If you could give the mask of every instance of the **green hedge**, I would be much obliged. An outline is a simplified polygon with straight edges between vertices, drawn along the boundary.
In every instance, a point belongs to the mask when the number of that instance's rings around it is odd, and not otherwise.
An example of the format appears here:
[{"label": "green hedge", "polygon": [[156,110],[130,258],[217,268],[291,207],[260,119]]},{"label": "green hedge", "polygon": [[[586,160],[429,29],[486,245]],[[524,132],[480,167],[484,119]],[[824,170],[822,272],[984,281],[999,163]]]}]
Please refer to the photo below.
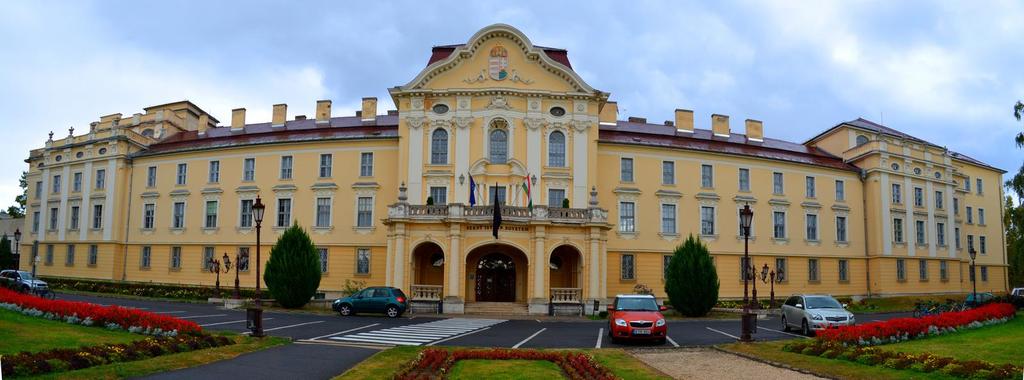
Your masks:
[{"label": "green hedge", "polygon": [[[123,282],[96,280],[75,279],[54,277],[43,277],[42,279],[48,283],[49,287],[55,290],[66,290],[135,296],[144,297],[189,300],[205,300],[212,297],[217,297],[216,289],[212,287],[129,282]],[[222,281],[221,292],[221,297],[234,297],[234,286],[224,286]],[[254,289],[241,288],[241,298],[252,298],[256,295]]]}]

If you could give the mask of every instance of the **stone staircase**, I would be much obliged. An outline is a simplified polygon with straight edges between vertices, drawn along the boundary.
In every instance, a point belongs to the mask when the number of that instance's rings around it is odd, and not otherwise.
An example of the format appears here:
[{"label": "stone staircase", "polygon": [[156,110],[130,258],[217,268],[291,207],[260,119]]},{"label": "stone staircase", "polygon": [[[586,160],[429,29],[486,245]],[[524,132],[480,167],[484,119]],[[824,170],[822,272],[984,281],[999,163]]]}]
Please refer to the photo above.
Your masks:
[{"label": "stone staircase", "polygon": [[471,303],[465,303],[464,310],[466,314],[503,316],[518,315],[528,315],[528,305],[524,303],[498,302],[475,302]]}]

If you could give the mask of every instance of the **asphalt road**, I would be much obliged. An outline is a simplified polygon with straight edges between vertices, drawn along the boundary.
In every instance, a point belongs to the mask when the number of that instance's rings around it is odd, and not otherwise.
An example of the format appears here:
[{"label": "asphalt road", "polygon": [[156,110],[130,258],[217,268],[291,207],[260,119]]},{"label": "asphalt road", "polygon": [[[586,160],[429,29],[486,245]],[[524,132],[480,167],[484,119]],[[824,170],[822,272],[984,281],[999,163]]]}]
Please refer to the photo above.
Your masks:
[{"label": "asphalt road", "polygon": [[[238,358],[152,376],[161,379],[222,379],[226,377],[254,379],[293,377],[308,379],[326,379],[341,373],[382,349],[397,345],[424,345],[523,348],[543,348],[672,347],[710,345],[735,342],[740,334],[739,320],[669,320],[668,341],[664,345],[640,344],[616,344],[609,341],[607,334],[607,321],[574,320],[514,319],[507,320],[497,317],[410,315],[392,319],[381,316],[342,316],[268,311],[264,315],[264,330],[269,335],[289,337],[296,343],[244,355]],[[217,305],[123,299],[80,295],[60,294],[59,299],[132,307],[194,321],[207,330],[245,332],[245,310],[227,310]],[[778,319],[759,320],[755,340],[802,339],[799,335],[781,331]],[[863,322],[906,316],[910,313],[857,314],[858,321]]]}]

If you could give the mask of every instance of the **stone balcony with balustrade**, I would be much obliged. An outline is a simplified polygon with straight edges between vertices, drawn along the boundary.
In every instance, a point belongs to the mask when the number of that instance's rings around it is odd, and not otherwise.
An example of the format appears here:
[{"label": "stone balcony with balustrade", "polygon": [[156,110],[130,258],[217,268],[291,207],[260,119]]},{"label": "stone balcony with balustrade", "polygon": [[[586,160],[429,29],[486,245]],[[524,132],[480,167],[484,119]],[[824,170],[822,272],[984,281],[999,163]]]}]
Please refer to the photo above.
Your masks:
[{"label": "stone balcony with balustrade", "polygon": [[[397,221],[428,222],[433,221],[456,221],[488,223],[493,220],[494,206],[490,205],[471,206],[458,203],[454,203],[443,205],[416,205],[407,203],[406,190],[404,184],[400,189],[399,202],[388,206],[388,221]],[[592,189],[590,207],[586,208],[573,208],[551,207],[543,205],[537,205],[532,208],[504,205],[500,206],[502,221],[516,223],[547,223],[577,225],[596,224],[607,224],[608,211],[597,206],[596,189]]]}]

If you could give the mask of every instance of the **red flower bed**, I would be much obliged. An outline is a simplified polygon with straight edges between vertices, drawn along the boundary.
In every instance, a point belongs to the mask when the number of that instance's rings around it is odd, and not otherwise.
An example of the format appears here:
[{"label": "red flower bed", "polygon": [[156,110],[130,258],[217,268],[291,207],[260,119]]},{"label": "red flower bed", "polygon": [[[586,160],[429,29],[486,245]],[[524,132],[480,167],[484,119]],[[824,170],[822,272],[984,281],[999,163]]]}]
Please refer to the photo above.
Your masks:
[{"label": "red flower bed", "polygon": [[1012,305],[1004,303],[996,303],[961,312],[949,312],[918,318],[898,318],[880,322],[874,322],[821,331],[816,335],[819,340],[862,345],[887,343],[911,339],[928,335],[939,334],[949,330],[961,328],[976,322],[983,322],[1015,317],[1015,310]]},{"label": "red flower bed", "polygon": [[402,380],[416,380],[443,379],[457,361],[478,359],[485,360],[543,360],[555,363],[573,380],[606,380],[617,379],[611,372],[597,364],[590,356],[577,352],[563,352],[528,350],[506,349],[469,350],[461,349],[450,352],[443,349],[427,349],[420,353],[419,357],[410,367],[396,375],[395,379]]},{"label": "red flower bed", "polygon": [[50,313],[62,319],[72,316],[82,319],[91,319],[96,326],[104,327],[113,324],[123,329],[127,330],[133,327],[151,331],[159,329],[165,332],[176,331],[180,334],[200,333],[201,329],[196,323],[167,316],[144,311],[116,306],[101,306],[89,303],[57,300],[49,300],[0,288],[0,303],[14,304],[24,309],[34,309],[44,313]]}]

